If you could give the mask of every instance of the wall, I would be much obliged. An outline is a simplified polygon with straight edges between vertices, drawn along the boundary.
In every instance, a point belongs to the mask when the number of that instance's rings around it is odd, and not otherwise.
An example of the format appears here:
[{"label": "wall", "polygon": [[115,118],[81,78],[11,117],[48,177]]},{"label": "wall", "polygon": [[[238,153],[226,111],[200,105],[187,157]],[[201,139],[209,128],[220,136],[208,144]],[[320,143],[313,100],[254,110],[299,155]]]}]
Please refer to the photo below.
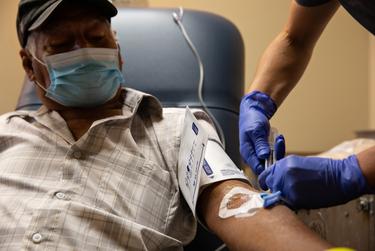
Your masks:
[{"label": "wall", "polygon": [[23,70],[21,66],[21,61],[18,55],[19,49],[19,45],[16,33],[16,16],[18,1],[14,0],[0,0],[0,30],[1,34],[0,39],[0,72],[1,80],[0,103],[0,114],[9,111],[14,110],[21,87],[21,84],[23,80],[24,74]]},{"label": "wall", "polygon": [[370,129],[371,129],[375,130],[375,36],[371,35],[369,35],[369,99],[370,107],[369,111],[370,125]]},{"label": "wall", "polygon": [[292,144],[290,150],[318,151],[322,149],[326,149],[340,142],[354,137],[354,131],[368,128],[369,124],[368,75],[368,33],[342,9],[337,14],[325,31],[316,48],[308,69],[301,80],[299,85],[291,94],[278,114],[275,123],[287,133],[286,137]]},{"label": "wall", "polygon": [[[369,44],[368,33],[363,29],[344,11],[340,10],[331,22],[318,44],[309,67],[299,85],[291,94],[272,121],[273,125],[285,134],[289,151],[315,152],[324,150],[342,141],[353,137],[353,131],[360,129],[368,129],[370,121],[368,116],[370,112],[369,97]],[[259,57],[264,49],[282,27],[286,19],[290,0],[233,0],[148,0],[149,7],[176,7],[180,6],[213,12],[228,18],[238,27],[243,36],[246,48],[246,83],[250,85]],[[6,35],[0,37],[2,59],[0,63],[0,73],[4,82],[0,96],[0,113],[13,110],[16,102],[23,76],[22,69],[18,55],[19,48],[15,31],[15,20],[17,1],[13,0],[0,0],[0,30]]]}]

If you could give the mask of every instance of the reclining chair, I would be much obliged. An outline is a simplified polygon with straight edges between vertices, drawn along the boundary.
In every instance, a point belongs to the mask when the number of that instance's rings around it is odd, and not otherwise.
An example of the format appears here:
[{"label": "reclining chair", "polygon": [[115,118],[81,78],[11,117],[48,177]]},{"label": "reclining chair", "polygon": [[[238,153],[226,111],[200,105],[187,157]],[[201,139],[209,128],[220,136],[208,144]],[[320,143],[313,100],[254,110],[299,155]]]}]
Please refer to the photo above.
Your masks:
[{"label": "reclining chair", "polygon": [[[142,9],[120,8],[118,14],[112,21],[113,29],[117,31],[120,46],[125,62],[123,70],[127,86],[152,94],[158,98],[165,107],[188,107],[201,108],[202,106],[198,98],[199,65],[172,16],[173,9]],[[225,136],[226,146],[226,152],[239,167],[241,162],[238,147],[238,109],[240,100],[243,94],[244,78],[244,46],[240,33],[232,23],[222,17],[205,12],[187,10],[184,15],[182,21],[202,60],[205,71],[203,91],[203,98],[208,108],[222,127]],[[217,237],[198,226],[196,239],[184,249],[187,250],[215,250],[223,244]],[[34,84],[26,79],[16,109],[31,110],[37,109],[41,104],[35,93]]]}]

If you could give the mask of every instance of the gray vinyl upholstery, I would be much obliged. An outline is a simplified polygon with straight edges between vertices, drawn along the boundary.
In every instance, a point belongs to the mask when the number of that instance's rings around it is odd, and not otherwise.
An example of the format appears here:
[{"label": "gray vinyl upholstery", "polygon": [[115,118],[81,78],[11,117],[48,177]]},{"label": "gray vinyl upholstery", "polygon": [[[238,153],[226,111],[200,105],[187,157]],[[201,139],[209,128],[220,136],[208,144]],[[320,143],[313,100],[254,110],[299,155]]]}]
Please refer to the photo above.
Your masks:
[{"label": "gray vinyl upholstery", "polygon": [[[165,107],[201,107],[197,95],[199,72],[197,61],[172,17],[173,9],[148,9],[120,8],[119,13],[112,21],[112,26],[117,32],[122,54],[125,61],[123,71],[127,86],[156,95]],[[203,97],[207,106],[222,126],[226,140],[226,152],[239,167],[241,162],[238,147],[238,114],[239,103],[243,93],[244,79],[244,46],[240,33],[232,23],[224,18],[214,14],[199,11],[185,10],[183,20],[186,29],[201,56],[205,70],[205,78],[203,92]],[[222,243],[216,237],[199,227],[196,239],[184,250],[214,250]],[[37,109],[41,104],[36,95],[33,83],[26,79],[16,109],[25,109],[30,110]]]}]

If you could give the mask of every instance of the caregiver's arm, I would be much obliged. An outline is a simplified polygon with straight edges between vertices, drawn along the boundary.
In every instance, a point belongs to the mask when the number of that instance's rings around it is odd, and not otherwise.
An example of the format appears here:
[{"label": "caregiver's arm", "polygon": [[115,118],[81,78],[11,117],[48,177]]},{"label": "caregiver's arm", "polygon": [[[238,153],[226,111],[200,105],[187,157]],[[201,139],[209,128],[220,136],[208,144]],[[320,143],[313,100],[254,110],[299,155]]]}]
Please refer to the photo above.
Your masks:
[{"label": "caregiver's arm", "polygon": [[257,90],[267,94],[275,101],[278,107],[297,83],[306,69],[315,45],[325,27],[340,5],[336,0],[332,0],[325,4],[314,7],[303,7],[293,0],[290,8],[290,12],[288,20],[284,28],[270,44],[263,54],[258,64],[255,76],[249,91]]}]

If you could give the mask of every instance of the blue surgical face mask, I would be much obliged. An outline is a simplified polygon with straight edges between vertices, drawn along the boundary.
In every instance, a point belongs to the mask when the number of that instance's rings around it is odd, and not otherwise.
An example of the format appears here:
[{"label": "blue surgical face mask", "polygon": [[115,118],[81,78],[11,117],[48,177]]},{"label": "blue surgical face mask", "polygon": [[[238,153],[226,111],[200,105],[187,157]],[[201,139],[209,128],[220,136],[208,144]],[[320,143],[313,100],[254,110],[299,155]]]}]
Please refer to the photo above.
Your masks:
[{"label": "blue surgical face mask", "polygon": [[47,89],[42,86],[39,82],[35,81],[38,86],[46,91],[46,97],[50,98],[58,103],[68,107],[92,107],[101,105],[108,101],[115,96],[120,86],[124,83],[124,79],[119,67],[118,49],[106,48],[84,48],[45,57],[45,63],[33,56],[38,62],[46,66],[48,71],[51,83]]}]

